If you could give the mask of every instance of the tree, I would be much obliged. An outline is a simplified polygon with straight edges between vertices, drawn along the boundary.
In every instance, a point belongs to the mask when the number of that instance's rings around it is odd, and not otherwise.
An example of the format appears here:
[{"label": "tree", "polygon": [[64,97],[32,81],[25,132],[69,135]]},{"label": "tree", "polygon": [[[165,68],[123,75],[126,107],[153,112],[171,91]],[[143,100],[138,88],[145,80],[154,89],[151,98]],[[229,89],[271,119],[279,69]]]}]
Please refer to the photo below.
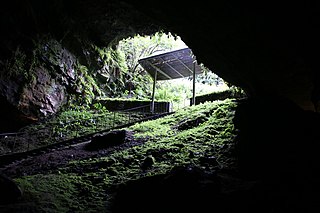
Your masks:
[{"label": "tree", "polygon": [[125,94],[130,97],[143,98],[150,97],[151,78],[147,72],[140,66],[138,60],[141,58],[147,57],[152,55],[158,53],[166,52],[171,50],[181,48],[186,46],[178,36],[174,36],[170,34],[160,32],[150,36],[141,36],[139,35],[125,39],[119,42],[116,49],[124,54],[127,66],[127,70],[124,76]]}]

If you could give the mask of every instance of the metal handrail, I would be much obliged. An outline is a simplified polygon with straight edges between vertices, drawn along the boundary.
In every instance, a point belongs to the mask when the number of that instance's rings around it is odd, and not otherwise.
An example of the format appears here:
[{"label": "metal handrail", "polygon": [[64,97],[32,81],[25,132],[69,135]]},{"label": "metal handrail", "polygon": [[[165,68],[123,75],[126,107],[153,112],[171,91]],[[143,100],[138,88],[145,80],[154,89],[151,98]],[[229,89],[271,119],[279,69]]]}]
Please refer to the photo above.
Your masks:
[{"label": "metal handrail", "polygon": [[[138,122],[143,120],[148,117],[150,117],[151,112],[150,111],[150,105],[142,105],[144,106],[140,106],[120,111],[114,111],[112,117],[113,118],[112,122],[110,126],[105,126],[102,128],[106,129],[115,128],[128,124],[132,124],[134,122]],[[14,137],[13,142],[13,147],[10,149],[11,151],[7,153],[14,153],[18,152],[16,151],[17,145],[16,147],[17,136],[24,134],[28,134],[25,132],[18,132],[16,133],[2,133],[1,132],[0,137],[6,137],[6,136],[10,137]],[[143,117],[139,117],[135,121],[133,114],[138,114],[140,113],[136,110],[146,108],[148,109],[144,112],[149,112],[147,113],[141,113],[146,116]],[[118,122],[117,118],[118,118],[117,114],[122,114],[122,117],[124,114],[124,119],[119,122]],[[81,132],[76,132],[76,136],[78,137],[87,133],[83,131]],[[70,124],[74,123],[80,119],[73,119],[75,120],[70,120],[66,123]],[[84,119],[80,121],[82,122],[86,122],[93,118],[87,118],[89,119]],[[25,151],[30,151],[29,148],[30,146],[28,141],[27,147]],[[151,113],[157,115],[161,114],[163,113]],[[5,153],[1,153],[0,155],[7,154]],[[67,138],[59,138],[63,140]],[[60,140],[55,141],[59,143]],[[95,131],[98,131],[97,127]],[[9,141],[5,141],[6,144]]]},{"label": "metal handrail", "polygon": [[138,110],[136,109],[149,108],[150,110],[150,104],[146,105],[136,107],[123,110],[119,110],[123,112],[133,111]]},{"label": "metal handrail", "polygon": [[0,133],[0,137],[4,137],[8,136],[17,135],[24,134],[20,132],[12,132],[10,133]]}]

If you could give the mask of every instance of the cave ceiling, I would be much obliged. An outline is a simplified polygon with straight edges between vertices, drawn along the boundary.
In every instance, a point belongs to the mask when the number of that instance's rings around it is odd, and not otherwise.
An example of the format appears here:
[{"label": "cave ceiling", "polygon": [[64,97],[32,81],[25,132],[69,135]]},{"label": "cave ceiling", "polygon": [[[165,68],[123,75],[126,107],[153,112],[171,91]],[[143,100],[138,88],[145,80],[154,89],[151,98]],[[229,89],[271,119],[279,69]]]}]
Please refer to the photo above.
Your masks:
[{"label": "cave ceiling", "polygon": [[99,0],[50,0],[46,1],[34,0],[22,1],[14,0],[3,2],[0,11],[0,25],[1,29],[0,40],[0,69],[19,45],[32,54],[31,47],[39,36],[49,34],[58,41],[71,53],[80,59],[84,57],[81,47],[86,43],[92,43],[100,47],[114,45],[121,39],[138,34],[150,35],[161,30],[173,33],[180,36],[197,57],[198,63],[202,63],[221,77],[233,84],[242,87],[250,96],[265,95],[276,95],[283,96],[292,100],[305,109],[312,109],[311,103],[313,99],[320,99],[319,78],[316,54],[318,48],[317,13],[319,8],[310,1],[281,2],[277,1],[269,1],[264,3],[239,1],[232,3],[228,1],[201,1],[191,2],[168,0],[159,1]]},{"label": "cave ceiling", "polygon": [[190,3],[175,1],[162,1],[157,4],[151,4],[146,1],[139,1],[132,4],[139,10],[153,18],[173,32],[177,33],[193,51],[197,59],[226,80],[245,89],[251,95],[276,95],[283,96],[292,100],[302,107],[308,109],[312,108],[310,101],[312,94],[319,93],[318,84],[318,78],[315,55],[318,45],[316,21],[317,13],[317,6],[309,1],[286,2],[270,1],[266,3],[241,1],[237,2],[215,1],[211,2],[199,1]]}]

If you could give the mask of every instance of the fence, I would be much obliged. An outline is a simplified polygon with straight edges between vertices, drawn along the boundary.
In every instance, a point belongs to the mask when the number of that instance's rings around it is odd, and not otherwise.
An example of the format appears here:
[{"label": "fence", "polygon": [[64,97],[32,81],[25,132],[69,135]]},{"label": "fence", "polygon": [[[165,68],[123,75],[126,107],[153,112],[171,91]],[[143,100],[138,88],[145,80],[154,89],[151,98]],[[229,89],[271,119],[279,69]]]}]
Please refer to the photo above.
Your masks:
[{"label": "fence", "polygon": [[61,123],[51,123],[52,128],[50,129],[45,127],[31,131],[26,131],[22,130],[15,133],[4,133],[0,134],[0,140],[2,151],[0,148],[0,155],[12,153],[29,151],[33,149],[72,139],[73,138],[79,137],[97,132],[133,124],[144,120],[148,118],[156,117],[163,114],[167,114],[168,106],[162,103],[155,103],[155,113],[150,113],[150,104],[140,106],[128,109],[109,112],[106,114],[99,114],[93,117],[86,119],[76,119]]},{"label": "fence", "polygon": [[[139,111],[144,112],[146,113],[151,112],[151,101],[135,100],[130,100],[110,99],[99,99],[94,101],[94,103],[99,103],[103,106],[108,110],[112,111],[131,110]],[[156,101],[155,104],[154,113],[161,113],[172,112],[172,103],[170,102],[160,101]]]}]

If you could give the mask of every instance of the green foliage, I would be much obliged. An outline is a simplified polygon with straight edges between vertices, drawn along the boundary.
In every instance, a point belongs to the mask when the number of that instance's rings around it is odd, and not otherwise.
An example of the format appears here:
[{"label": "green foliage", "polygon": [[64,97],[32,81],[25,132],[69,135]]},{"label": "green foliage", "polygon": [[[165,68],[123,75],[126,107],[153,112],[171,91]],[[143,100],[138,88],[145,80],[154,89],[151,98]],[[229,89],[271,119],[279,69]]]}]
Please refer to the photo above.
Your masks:
[{"label": "green foliage", "polygon": [[34,65],[35,65],[36,61],[35,55],[33,54],[30,58],[25,51],[18,46],[14,52],[13,53],[11,58],[6,62],[5,67],[7,77],[15,79],[23,80],[26,84],[26,82],[31,80],[33,75],[32,73]]},{"label": "green foliage", "polygon": [[191,82],[189,81],[185,81],[171,80],[169,81],[158,81],[156,86],[155,97],[156,100],[162,100],[174,102],[179,102],[186,99],[192,95],[192,91],[190,88]]},{"label": "green foliage", "polygon": [[115,81],[118,76],[122,73],[120,72],[127,72],[128,67],[127,66],[124,53],[120,51],[117,49],[113,49],[112,47],[108,47],[100,48],[96,46],[94,46],[94,50],[97,51],[98,55],[98,59],[96,60],[100,61],[101,65],[101,69],[99,71],[103,73],[107,74],[110,81]]},{"label": "green foliage", "polygon": [[[97,71],[100,75],[104,76],[106,83],[103,87],[109,97],[134,97],[138,99],[142,99],[149,98],[151,95],[152,79],[139,64],[138,61],[140,58],[149,56],[155,53],[165,51],[169,51],[178,46],[176,45],[181,45],[182,41],[172,35],[159,32],[152,36],[143,36],[137,35],[120,41],[116,48],[101,48],[93,47],[98,53],[101,64],[101,69]],[[178,39],[181,42],[177,42]]]},{"label": "green foliage", "polygon": [[219,86],[219,85],[224,83],[223,79],[221,78],[210,70],[205,67],[202,64],[201,66],[204,71],[203,73],[197,75],[196,80],[196,82],[209,85],[211,86],[212,85]]},{"label": "green foliage", "polygon": [[118,50],[111,47],[100,48],[96,46],[93,46],[94,51],[97,53],[97,59],[99,63],[100,68],[92,73],[97,76],[98,74],[100,77],[100,89],[110,97],[116,97],[123,93],[124,91],[125,84],[123,79],[125,78],[125,73],[127,73],[128,68],[126,62],[124,53]]},{"label": "green foliage", "polygon": [[[133,97],[141,99],[151,97],[152,80],[149,74],[139,65],[138,60],[142,58],[179,48],[183,48],[187,47],[178,36],[175,36],[159,32],[152,36],[143,36],[137,35],[134,37],[125,39],[119,42],[118,49],[125,54],[128,71],[126,77],[123,81],[126,87],[123,96],[129,97]],[[162,82],[157,82],[157,87],[155,95],[155,100],[162,100],[174,102],[178,105],[187,98],[191,97],[192,93],[190,80],[188,85],[185,83],[183,84],[177,81],[164,81]],[[197,76],[196,82],[198,83],[196,93],[197,94],[203,93],[204,87],[203,85],[219,87],[223,86],[224,84],[223,80],[203,65],[201,64],[204,73]]]},{"label": "green foliage", "polygon": [[246,97],[246,93],[241,87],[237,87],[237,86],[232,85],[231,84],[230,89],[232,93],[232,96],[235,97],[239,98],[244,97]]},{"label": "green foliage", "polygon": [[93,77],[89,74],[88,69],[87,67],[80,64],[76,67],[78,68],[77,85],[77,90],[80,91],[81,91],[81,96],[78,96],[77,99],[79,104],[88,106],[89,105],[91,104],[96,95],[101,96],[103,93],[100,89]]},{"label": "green foliage", "polygon": [[93,109],[99,111],[103,113],[107,113],[108,111],[105,106],[103,106],[100,102],[96,102],[98,103],[95,103],[92,105]]},{"label": "green foliage", "polygon": [[[92,48],[96,54],[99,65],[99,69],[95,71],[91,70],[92,75],[95,76],[96,85],[87,80],[79,83],[89,82],[96,91],[100,88],[99,94],[105,94],[109,97],[116,98],[122,97],[123,98],[150,99],[152,88],[152,78],[139,64],[138,59],[179,48],[186,47],[180,37],[169,34],[159,32],[151,36],[142,36],[138,35],[121,40],[117,46],[101,48],[93,45]],[[190,98],[192,94],[191,85],[191,80],[188,85],[169,81],[157,82],[157,87],[154,99],[175,102],[174,106],[182,105],[186,98]],[[206,91],[209,86],[213,85],[210,89],[212,92],[214,86],[224,86],[224,81],[201,64],[204,74],[197,76],[197,88],[196,93],[197,95]],[[86,93],[83,98],[82,102],[89,104],[90,100],[93,96],[91,88],[85,88]]]}]

